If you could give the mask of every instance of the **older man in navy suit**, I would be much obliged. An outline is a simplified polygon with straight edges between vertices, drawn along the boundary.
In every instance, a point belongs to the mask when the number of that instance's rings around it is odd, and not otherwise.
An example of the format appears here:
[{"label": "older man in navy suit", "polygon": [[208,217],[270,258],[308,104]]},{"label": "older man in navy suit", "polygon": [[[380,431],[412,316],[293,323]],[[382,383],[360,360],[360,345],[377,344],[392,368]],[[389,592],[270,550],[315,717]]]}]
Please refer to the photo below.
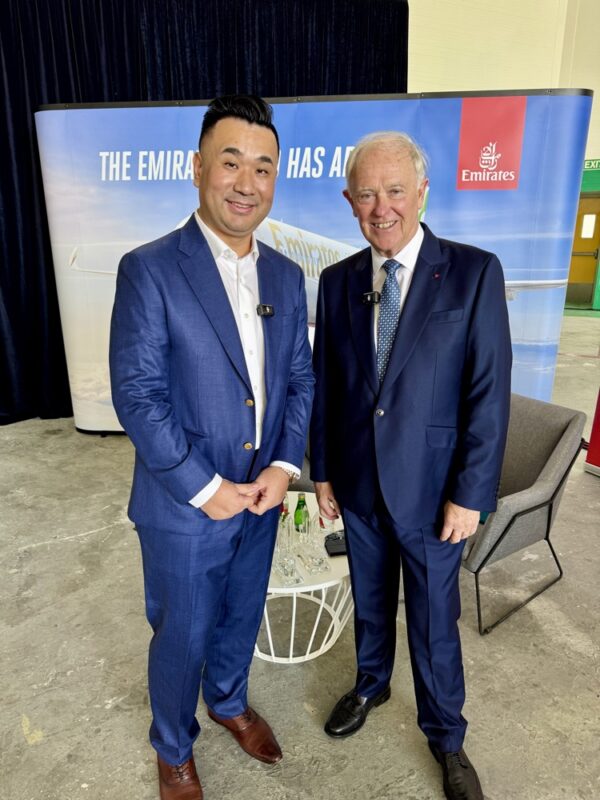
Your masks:
[{"label": "older man in navy suit", "polygon": [[355,605],[355,631],[358,668],[355,686],[335,706],[324,728],[333,737],[347,736],[362,727],[371,709],[389,700],[395,649],[400,565],[403,571],[407,629],[418,711],[418,723],[442,769],[447,800],[483,800],[479,779],[462,746],[467,723],[461,714],[465,693],[458,623],[460,608],[458,578],[464,540],[476,531],[481,511],[494,511],[507,429],[510,391],[511,348],[502,269],[494,254],[437,238],[418,220],[427,185],[424,154],[406,134],[384,132],[362,139],[348,161],[346,197],[370,247],[323,271],[320,283],[314,351],[316,390],[311,427],[311,468],[321,512],[328,519],[343,515]]},{"label": "older man in navy suit", "polygon": [[215,99],[205,114],[194,166],[194,182],[199,189],[200,207],[183,227],[126,255],[120,264],[112,323],[110,360],[114,406],[136,449],[136,459],[129,513],[138,531],[142,552],[147,616],[154,632],[149,653],[149,689],[153,718],[149,737],[158,754],[160,800],[201,800],[202,794],[191,747],[200,730],[195,714],[200,688],[211,718],[231,731],[245,752],[265,763],[276,763],[282,753],[268,724],[247,703],[248,674],[265,599],[280,504],[303,459],[314,383],[307,333],[307,315],[303,273],[297,265],[255,239],[254,231],[271,209],[280,146],[269,106],[257,97],[238,96]]}]

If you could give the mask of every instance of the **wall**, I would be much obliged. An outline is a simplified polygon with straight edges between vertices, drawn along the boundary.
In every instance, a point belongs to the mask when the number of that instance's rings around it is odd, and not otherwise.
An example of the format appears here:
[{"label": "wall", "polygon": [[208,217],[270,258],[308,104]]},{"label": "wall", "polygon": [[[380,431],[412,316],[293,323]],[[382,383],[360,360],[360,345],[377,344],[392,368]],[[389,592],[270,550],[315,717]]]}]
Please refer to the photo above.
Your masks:
[{"label": "wall", "polygon": [[597,49],[598,34],[600,30],[600,0],[503,0],[501,5],[494,0],[411,0],[409,18],[408,92],[456,91],[493,89],[592,88],[596,94],[586,158],[600,158],[600,60]]},{"label": "wall", "polygon": [[600,38],[600,0],[570,0],[566,21],[562,62],[560,74],[560,86],[577,87],[584,86],[594,89],[595,93],[590,129],[586,151],[586,159],[600,159],[600,57],[598,53],[598,45]]}]

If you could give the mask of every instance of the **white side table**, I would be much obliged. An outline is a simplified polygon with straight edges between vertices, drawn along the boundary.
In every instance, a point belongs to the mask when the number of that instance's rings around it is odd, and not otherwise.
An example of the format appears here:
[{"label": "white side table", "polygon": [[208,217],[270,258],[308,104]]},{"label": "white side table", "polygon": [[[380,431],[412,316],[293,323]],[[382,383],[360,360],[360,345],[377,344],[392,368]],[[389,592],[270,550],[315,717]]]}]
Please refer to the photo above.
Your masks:
[{"label": "white side table", "polygon": [[[263,618],[264,632],[255,646],[255,655],[264,660],[276,663],[300,663],[314,659],[331,648],[340,636],[353,611],[348,561],[346,556],[329,557],[330,571],[314,575],[308,574],[297,560],[297,569],[302,579],[301,583],[286,587],[275,569],[271,571]],[[305,494],[311,516],[317,509],[315,495]],[[274,613],[276,606],[278,614],[285,613],[285,625],[274,625]],[[297,501],[297,492],[288,492],[291,514]],[[339,520],[334,529],[341,529],[342,525]],[[301,613],[302,619],[301,625],[298,618]]]}]

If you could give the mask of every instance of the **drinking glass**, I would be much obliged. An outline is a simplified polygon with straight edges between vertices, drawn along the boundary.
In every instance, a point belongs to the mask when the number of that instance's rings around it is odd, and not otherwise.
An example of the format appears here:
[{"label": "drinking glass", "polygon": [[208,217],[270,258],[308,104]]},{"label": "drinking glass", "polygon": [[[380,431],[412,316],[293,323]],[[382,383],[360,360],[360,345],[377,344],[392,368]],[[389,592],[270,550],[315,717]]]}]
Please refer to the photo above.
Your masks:
[{"label": "drinking glass", "polygon": [[324,548],[324,535],[319,514],[317,512],[309,522],[307,526],[307,541],[301,552],[301,559],[307,571],[311,574],[316,574],[329,571],[330,567],[328,557]]},{"label": "drinking glass", "polygon": [[301,583],[301,577],[297,571],[294,553],[294,527],[292,518],[288,515],[279,524],[278,529],[274,562],[275,568],[283,580],[284,585],[295,585]]}]

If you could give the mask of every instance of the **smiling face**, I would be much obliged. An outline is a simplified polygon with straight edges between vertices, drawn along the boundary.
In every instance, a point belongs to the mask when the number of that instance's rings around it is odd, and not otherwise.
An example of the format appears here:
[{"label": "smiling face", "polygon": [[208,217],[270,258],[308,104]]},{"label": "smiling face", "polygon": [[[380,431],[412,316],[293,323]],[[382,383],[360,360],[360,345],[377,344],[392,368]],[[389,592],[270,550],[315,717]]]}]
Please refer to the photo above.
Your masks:
[{"label": "smiling face", "polygon": [[266,127],[233,117],[220,120],[206,135],[202,141],[201,151],[194,156],[194,184],[199,188],[200,202],[199,214],[204,223],[240,257],[250,252],[252,233],[267,215],[272,206],[278,158],[278,149],[274,134]]},{"label": "smiling face", "polygon": [[343,192],[350,204],[366,239],[380,255],[391,258],[395,255],[412,239],[418,228],[418,216],[423,203],[428,180],[424,179],[419,183],[414,164],[406,147],[393,143],[372,144],[360,154],[349,179],[348,189]]}]

